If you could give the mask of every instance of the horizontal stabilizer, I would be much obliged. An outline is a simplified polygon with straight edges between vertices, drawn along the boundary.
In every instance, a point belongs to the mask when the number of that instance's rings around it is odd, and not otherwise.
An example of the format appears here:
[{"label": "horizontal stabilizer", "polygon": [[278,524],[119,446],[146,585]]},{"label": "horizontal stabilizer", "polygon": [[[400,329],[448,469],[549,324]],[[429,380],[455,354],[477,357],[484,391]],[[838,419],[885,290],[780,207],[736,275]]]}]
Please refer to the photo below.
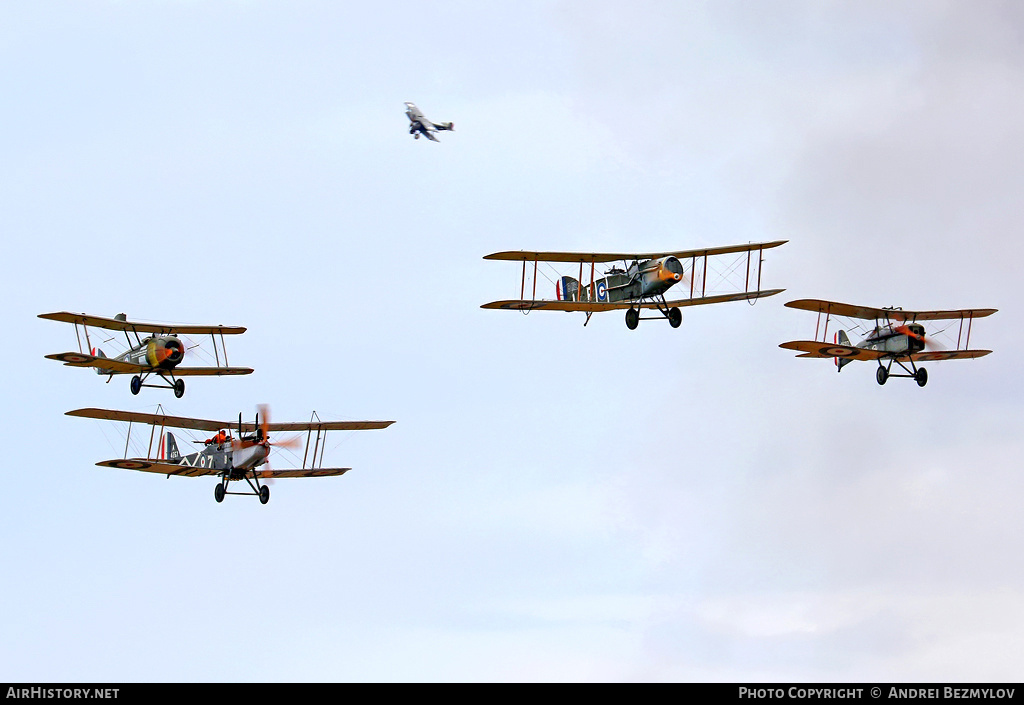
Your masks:
[{"label": "horizontal stabilizer", "polygon": [[799,351],[803,353],[797,357],[832,358],[844,358],[850,360],[875,360],[890,356],[885,353],[874,350],[870,350],[848,345],[818,341],[791,341],[780,344],[781,348]]}]

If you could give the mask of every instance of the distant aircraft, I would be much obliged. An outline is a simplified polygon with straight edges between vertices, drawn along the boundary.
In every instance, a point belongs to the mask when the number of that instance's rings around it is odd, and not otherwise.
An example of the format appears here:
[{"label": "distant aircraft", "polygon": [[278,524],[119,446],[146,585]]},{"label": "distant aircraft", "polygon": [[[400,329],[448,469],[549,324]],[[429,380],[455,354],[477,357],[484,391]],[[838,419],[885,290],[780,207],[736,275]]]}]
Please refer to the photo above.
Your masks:
[{"label": "distant aircraft", "polygon": [[[89,408],[68,411],[66,415],[129,423],[127,449],[133,423],[150,424],[148,457],[115,459],[97,462],[98,466],[135,470],[165,475],[194,476],[216,475],[221,479],[214,489],[215,501],[222,502],[226,494],[256,495],[263,505],[270,499],[269,487],[259,481],[279,478],[335,476],[344,474],[351,468],[323,468],[322,463],[327,431],[383,429],[391,425],[394,421],[322,421],[317,418],[307,423],[270,423],[268,407],[260,406],[254,423],[243,423],[239,414],[236,438],[230,434],[234,423],[156,414]],[[267,464],[271,446],[288,446],[301,445],[300,439],[282,442],[270,442],[269,431],[306,431],[307,435],[302,468],[274,470]],[[213,437],[194,443],[202,443],[204,447],[197,452],[181,455],[174,434],[164,430],[169,427],[212,432]],[[252,492],[228,492],[227,488],[230,481],[246,481]],[[158,442],[154,458],[154,434]]]},{"label": "distant aircraft", "polygon": [[[682,251],[639,254],[505,251],[486,255],[484,259],[523,262],[520,299],[496,301],[481,305],[484,309],[549,310],[586,313],[585,326],[594,312],[625,309],[625,323],[630,330],[636,329],[641,319],[640,309],[657,309],[673,328],[679,327],[682,320],[680,307],[741,300],[750,301],[780,293],[783,289],[760,290],[762,252],[788,242],[784,240]],[[578,278],[560,274],[555,282],[556,300],[535,298],[539,262],[550,263],[579,263]],[[716,274],[729,289],[723,293],[719,290],[707,291],[709,258],[737,254],[730,264],[721,269],[726,275]],[[670,301],[665,298],[666,291],[689,278],[689,297]],[[533,290],[531,299],[525,299],[528,261],[533,263]],[[595,263],[622,263],[622,267],[612,266],[598,279],[595,274]],[[583,284],[584,263],[590,263],[589,283]],[[756,269],[756,287],[751,289],[752,269]],[[739,282],[740,276],[745,258],[745,281]]]},{"label": "distant aircraft", "polygon": [[[976,358],[989,354],[990,350],[968,350],[973,319],[992,315],[997,309],[977,309],[930,311],[912,311],[895,308],[873,308],[812,299],[790,301],[785,306],[819,313],[814,341],[792,341],[780,344],[782,348],[802,352],[796,357],[823,358],[834,358],[839,371],[852,360],[877,360],[876,382],[883,386],[889,377],[905,377],[914,379],[921,388],[927,384],[928,374],[925,368],[916,366],[917,362]],[[919,320],[960,320],[956,350],[925,350],[932,345]],[[874,329],[856,345],[852,345],[846,331],[840,330],[834,335],[832,344],[826,340],[829,320],[832,315],[874,321]],[[821,313],[827,314],[821,340],[817,340]],[[890,373],[894,362],[906,373]]]},{"label": "distant aircraft", "polygon": [[438,131],[452,131],[454,128],[452,122],[438,123],[434,123],[427,119],[413,102],[405,102],[406,110],[406,114],[410,121],[410,125],[409,132],[418,140],[421,134],[433,141],[439,141],[432,133]]},{"label": "distant aircraft", "polygon": [[[223,336],[245,333],[246,328],[242,327],[142,323],[129,321],[123,313],[111,318],[66,312],[39,314],[41,318],[74,324],[80,351],[47,355],[44,357],[64,362],[68,366],[91,367],[100,375],[108,375],[108,383],[115,374],[131,374],[130,391],[137,396],[143,386],[163,388],[163,385],[143,384],[149,375],[156,374],[172,389],[177,399],[184,395],[185,381],[174,377],[203,375],[207,376],[252,374],[251,368],[229,366]],[[217,367],[178,367],[186,353],[186,347],[178,335],[211,335]],[[100,329],[123,331],[127,340],[128,350],[109,359],[100,348],[92,345],[89,334],[89,326]],[[82,348],[82,340],[77,332],[82,327],[88,354]],[[217,334],[221,340],[219,352],[217,344]],[[224,366],[220,366],[220,356],[223,355]],[[150,334],[144,339],[139,333]],[[129,332],[134,335],[134,340],[129,336]]]}]

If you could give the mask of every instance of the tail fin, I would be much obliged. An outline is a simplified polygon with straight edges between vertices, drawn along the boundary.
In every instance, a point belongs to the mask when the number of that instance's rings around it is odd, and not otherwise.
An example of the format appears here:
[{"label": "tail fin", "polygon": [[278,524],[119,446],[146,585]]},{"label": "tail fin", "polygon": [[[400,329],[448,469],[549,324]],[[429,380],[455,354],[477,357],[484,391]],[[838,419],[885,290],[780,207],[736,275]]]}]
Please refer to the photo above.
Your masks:
[{"label": "tail fin", "polygon": [[[97,348],[93,348],[89,352],[95,357],[100,358],[107,359],[107,357],[101,349]],[[94,368],[96,373],[102,375],[109,372],[101,368]]]},{"label": "tail fin", "polygon": [[579,301],[580,288],[579,281],[572,277],[568,276],[562,276],[556,283],[556,295],[558,300],[571,301]]},{"label": "tail fin", "polygon": [[[835,338],[835,342],[839,345],[848,346],[852,345],[845,331],[839,330]],[[852,360],[849,358],[837,358],[835,358],[837,369],[840,373],[842,368]]]},{"label": "tail fin", "polygon": [[171,432],[167,432],[166,437],[166,460],[179,460],[181,457],[174,437]]}]

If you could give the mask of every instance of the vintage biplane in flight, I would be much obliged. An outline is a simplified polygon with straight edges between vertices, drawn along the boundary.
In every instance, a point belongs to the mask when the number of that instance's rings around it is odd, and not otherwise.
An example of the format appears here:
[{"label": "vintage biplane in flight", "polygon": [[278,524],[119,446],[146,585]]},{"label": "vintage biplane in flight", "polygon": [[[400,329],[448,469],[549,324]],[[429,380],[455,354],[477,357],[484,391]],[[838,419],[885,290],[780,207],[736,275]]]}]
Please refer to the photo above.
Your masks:
[{"label": "vintage biplane in flight", "polygon": [[[214,489],[215,501],[222,502],[226,494],[257,495],[263,505],[269,501],[270,491],[266,482],[279,478],[339,476],[352,468],[322,467],[327,431],[384,429],[395,421],[322,421],[314,412],[310,422],[271,423],[266,405],[258,408],[255,422],[243,424],[240,413],[237,423],[145,413],[91,408],[86,408],[65,412],[72,416],[124,422],[129,423],[125,458],[97,462],[98,466],[135,470],[170,476],[217,476],[220,480]],[[306,432],[306,437],[302,468],[270,469],[268,462],[271,447],[295,447],[301,444],[301,436],[280,442],[270,441],[270,432]],[[175,437],[167,428],[176,428],[213,433],[212,437],[193,442],[204,446],[197,452],[182,454]],[[127,457],[133,422],[151,426],[146,457]],[[230,493],[228,486],[231,481],[246,481],[251,491]]]},{"label": "vintage biplane in flight", "polygon": [[[520,299],[496,301],[481,305],[486,309],[505,309],[523,311],[544,310],[586,313],[585,326],[594,312],[625,309],[626,326],[633,331],[639,325],[641,309],[656,309],[661,315],[646,318],[666,318],[674,329],[682,322],[681,307],[732,301],[752,301],[780,293],[785,289],[760,290],[763,251],[785,244],[786,240],[660,253],[589,253],[506,251],[486,255],[484,259],[523,262]],[[537,276],[547,274],[537,268],[540,263],[579,263],[579,270],[576,277],[556,273],[554,282],[556,299],[537,299]],[[666,299],[666,291],[689,279],[687,296],[671,301]],[[528,266],[532,262],[532,290],[530,299],[525,299]],[[595,270],[597,264],[612,264],[599,278]],[[712,273],[712,287],[708,286],[708,272]],[[589,282],[584,283],[584,275],[589,275]]]},{"label": "vintage biplane in flight", "polygon": [[[185,390],[184,376],[242,375],[253,373],[251,368],[229,366],[223,336],[241,334],[247,329],[242,327],[164,324],[129,321],[123,313],[111,318],[65,312],[39,314],[41,318],[74,324],[79,351],[45,355],[46,358],[64,362],[68,366],[93,368],[97,374],[108,376],[108,384],[114,375],[131,374],[130,390],[136,396],[143,386],[162,388],[166,386],[173,390],[175,397],[180,398]],[[211,336],[216,366],[180,367],[188,346],[178,335],[207,335]],[[127,341],[127,350],[110,358],[90,339],[89,327],[123,332]],[[167,384],[146,384],[146,378],[155,374]],[[84,335],[85,345],[83,349],[79,325]],[[108,338],[102,343],[111,342],[114,338]],[[216,343],[220,336],[220,350]]]},{"label": "vintage biplane in flight", "polygon": [[[989,354],[991,350],[973,350],[969,348],[973,320],[996,313],[996,309],[977,309],[926,311],[913,311],[896,308],[875,308],[811,299],[804,299],[788,302],[785,306],[819,313],[814,341],[805,340],[782,343],[780,347],[801,352],[797,357],[814,358],[834,358],[839,371],[852,360],[877,360],[876,381],[883,386],[889,377],[902,377],[913,378],[921,388],[927,384],[928,374],[925,368],[917,366],[918,362],[976,358]],[[960,321],[955,350],[936,349],[931,337],[926,337],[925,328],[918,321]],[[832,316],[873,321],[873,326],[859,343],[853,346],[846,331],[839,329],[828,342],[828,327]],[[903,374],[890,371],[894,363],[903,370]],[[820,318],[825,313],[824,327]]]},{"label": "vintage biplane in flight", "polygon": [[416,140],[422,135],[433,141],[440,141],[432,134],[437,131],[453,131],[454,127],[452,122],[439,123],[434,123],[427,119],[414,103],[410,102],[405,102],[406,110],[406,114],[410,121],[410,132]]}]

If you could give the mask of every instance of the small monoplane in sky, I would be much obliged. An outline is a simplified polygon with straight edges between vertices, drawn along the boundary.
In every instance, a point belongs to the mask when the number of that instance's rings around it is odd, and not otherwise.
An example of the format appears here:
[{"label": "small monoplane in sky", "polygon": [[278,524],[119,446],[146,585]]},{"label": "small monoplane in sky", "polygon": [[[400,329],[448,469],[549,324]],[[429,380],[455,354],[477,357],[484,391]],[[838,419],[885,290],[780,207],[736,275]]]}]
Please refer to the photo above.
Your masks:
[{"label": "small monoplane in sky", "polygon": [[[182,376],[211,376],[252,374],[252,368],[229,366],[223,336],[241,334],[247,329],[242,327],[164,324],[129,321],[123,313],[112,318],[65,312],[39,314],[41,318],[74,324],[79,351],[45,355],[46,358],[61,361],[69,366],[93,368],[97,374],[108,376],[108,384],[114,375],[131,374],[130,390],[136,396],[143,386],[161,388],[166,385],[145,384],[146,380],[151,374],[160,377],[179,399],[184,394],[185,384]],[[188,348],[179,335],[211,335],[216,366],[180,367]],[[114,337],[97,340],[90,336],[89,328],[124,332],[128,349],[113,357],[107,357],[98,345],[114,342]],[[216,344],[220,336],[220,350]]]},{"label": "small monoplane in sky", "polygon": [[[989,354],[990,350],[970,350],[970,339],[973,320],[993,314],[997,309],[975,309],[928,311],[913,311],[896,308],[874,308],[813,299],[804,299],[788,302],[785,306],[819,313],[814,340],[792,341],[780,344],[781,348],[799,351],[804,358],[833,358],[839,371],[852,360],[877,360],[876,381],[883,386],[889,377],[912,377],[921,388],[927,384],[928,374],[925,368],[916,366],[918,362],[977,358]],[[925,327],[917,321],[934,321],[938,320],[959,321],[955,350],[937,349],[932,337],[926,337]],[[833,334],[832,342],[828,341],[828,327],[832,316],[873,321],[873,326],[859,343],[852,345],[846,330],[839,330]],[[891,369],[894,363],[904,372],[895,374]],[[823,327],[821,314],[826,314]]]},{"label": "small monoplane in sky", "polygon": [[[586,313],[585,326],[594,312],[625,309],[625,323],[630,330],[637,328],[643,309],[656,309],[661,315],[647,318],[666,318],[673,328],[679,327],[682,320],[681,307],[733,301],[752,301],[780,293],[785,289],[760,290],[763,251],[784,244],[787,240],[661,253],[586,253],[511,251],[493,253],[483,258],[492,260],[523,261],[519,299],[494,301],[481,306],[487,309],[506,309],[523,311],[544,310]],[[554,286],[556,299],[537,298],[538,276],[545,276]],[[684,298],[666,301],[666,291],[681,284],[686,288]],[[553,264],[579,263],[577,276],[558,272]],[[531,299],[525,299],[527,279],[532,279]],[[610,265],[599,278],[596,264]]]},{"label": "small monoplane in sky", "polygon": [[[216,476],[220,479],[213,491],[218,504],[228,494],[257,496],[263,505],[270,499],[270,487],[260,482],[281,478],[339,476],[352,468],[322,467],[327,432],[333,430],[359,430],[382,429],[391,425],[394,421],[321,421],[314,412],[310,422],[286,423],[270,423],[268,407],[260,405],[254,423],[242,423],[241,413],[237,423],[166,415],[91,408],[68,411],[66,415],[129,423],[126,444],[126,457],[98,462],[98,466],[135,470],[170,476]],[[270,469],[268,458],[272,446],[295,448],[302,445],[301,435],[279,442],[271,441],[271,432],[306,432],[303,467],[278,470]],[[204,446],[194,453],[182,453],[175,437],[167,428],[175,428],[212,433],[211,437],[191,442]],[[144,457],[127,457],[133,424],[147,424],[152,428],[143,434],[143,443],[148,436],[148,446]],[[228,486],[231,481],[245,481],[251,492],[228,492]]]},{"label": "small monoplane in sky", "polygon": [[453,122],[435,123],[427,119],[415,104],[411,102],[405,102],[406,110],[406,114],[410,121],[409,130],[416,140],[422,135],[433,141],[440,141],[432,134],[437,131],[453,131]]}]

